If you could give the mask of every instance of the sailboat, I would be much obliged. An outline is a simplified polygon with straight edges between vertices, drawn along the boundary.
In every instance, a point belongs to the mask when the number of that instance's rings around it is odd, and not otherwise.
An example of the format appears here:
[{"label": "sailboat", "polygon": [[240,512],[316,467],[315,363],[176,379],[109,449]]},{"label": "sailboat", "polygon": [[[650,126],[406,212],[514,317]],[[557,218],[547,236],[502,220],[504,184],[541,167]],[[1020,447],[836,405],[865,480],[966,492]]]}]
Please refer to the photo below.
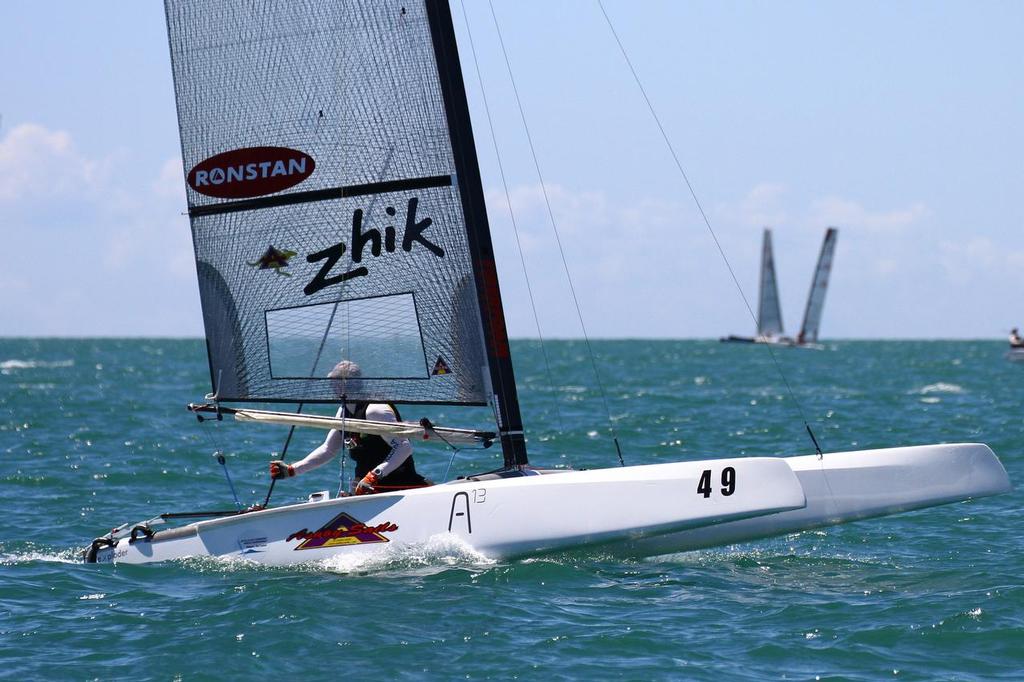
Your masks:
[{"label": "sailboat", "polygon": [[817,342],[824,302],[830,275],[838,232],[837,228],[829,227],[826,231],[815,269],[799,334],[794,338],[786,336],[784,332],[775,271],[770,229],[765,228],[763,236],[757,324],[757,333],[755,337],[730,336],[721,338],[721,342],[755,343],[821,349]]},{"label": "sailboat", "polygon": [[1011,331],[1009,335],[1009,350],[1005,353],[1005,358],[1013,362],[1024,362],[1024,342],[1019,334],[1018,330],[1015,326]]},{"label": "sailboat", "polygon": [[[93,540],[83,552],[85,562],[147,563],[207,556],[283,565],[421,546],[437,537],[452,538],[491,558],[510,558],[580,548],[642,556],[731,543],[1005,492],[1010,482],[996,455],[984,444],[944,444],[790,457],[739,457],[578,471],[530,466],[462,74],[448,0],[357,0],[263,4],[165,0],[190,215],[203,312],[212,394],[189,408],[199,417],[407,438],[502,449],[503,467],[423,487],[358,496],[315,492],[302,502],[238,510],[161,515],[121,526]],[[249,403],[335,404],[347,401],[401,402],[406,413],[422,404],[490,405],[496,418],[492,431],[437,426],[427,419],[392,423],[246,407]],[[338,359],[360,363],[359,379],[329,377]]]},{"label": "sailboat", "polygon": [[770,343],[780,345],[792,345],[793,339],[784,336],[782,318],[777,285],[770,228],[765,228],[763,234],[758,304],[757,333],[755,337],[746,337],[731,335],[719,340],[723,342],[754,343]]},{"label": "sailboat", "polygon": [[818,336],[825,298],[831,272],[834,252],[838,234],[837,227],[828,227],[826,232],[815,269],[808,297],[801,329],[795,340],[796,345],[804,347],[817,346]]}]

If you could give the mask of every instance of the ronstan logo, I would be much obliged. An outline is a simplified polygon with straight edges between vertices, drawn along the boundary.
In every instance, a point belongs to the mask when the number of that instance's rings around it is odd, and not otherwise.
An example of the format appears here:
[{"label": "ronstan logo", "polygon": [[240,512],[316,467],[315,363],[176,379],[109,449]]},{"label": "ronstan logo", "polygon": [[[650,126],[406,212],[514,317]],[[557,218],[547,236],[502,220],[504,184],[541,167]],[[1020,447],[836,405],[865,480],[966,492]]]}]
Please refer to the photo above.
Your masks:
[{"label": "ronstan logo", "polygon": [[250,198],[279,192],[301,183],[311,175],[315,168],[315,159],[300,151],[288,148],[264,146],[238,149],[220,153],[201,162],[190,170],[187,177],[188,184],[195,191],[211,197],[234,199]]},{"label": "ronstan logo", "polygon": [[289,535],[286,541],[297,540],[302,541],[294,550],[314,549],[357,544],[384,542],[390,541],[381,534],[396,531],[399,525],[389,522],[385,522],[372,526],[368,526],[345,513],[341,513],[316,531],[311,532],[305,528]]}]

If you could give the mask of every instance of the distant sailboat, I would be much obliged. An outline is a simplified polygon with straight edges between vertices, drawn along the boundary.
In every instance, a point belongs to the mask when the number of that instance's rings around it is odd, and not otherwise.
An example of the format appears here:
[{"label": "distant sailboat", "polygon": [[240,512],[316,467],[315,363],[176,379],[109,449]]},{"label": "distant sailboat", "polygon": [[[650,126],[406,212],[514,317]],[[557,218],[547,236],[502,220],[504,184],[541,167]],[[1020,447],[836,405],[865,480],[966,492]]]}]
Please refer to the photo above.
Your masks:
[{"label": "distant sailboat", "polygon": [[1010,333],[1009,338],[1009,349],[1005,356],[1009,360],[1017,362],[1024,362],[1024,340],[1018,332],[1017,328],[1013,328]]},{"label": "distant sailboat", "polygon": [[771,229],[765,228],[763,238],[757,328],[757,337],[744,337],[732,335],[719,339],[724,342],[755,343],[764,343],[787,346],[816,347],[825,297],[830,275],[838,232],[837,228],[829,227],[826,231],[808,297],[801,331],[795,339],[785,336],[779,300],[771,238]]},{"label": "distant sailboat", "polygon": [[818,340],[818,336],[825,298],[830,276],[838,232],[837,228],[829,227],[826,232],[822,245],[808,297],[802,327],[796,339],[796,345],[802,345],[815,344]]}]

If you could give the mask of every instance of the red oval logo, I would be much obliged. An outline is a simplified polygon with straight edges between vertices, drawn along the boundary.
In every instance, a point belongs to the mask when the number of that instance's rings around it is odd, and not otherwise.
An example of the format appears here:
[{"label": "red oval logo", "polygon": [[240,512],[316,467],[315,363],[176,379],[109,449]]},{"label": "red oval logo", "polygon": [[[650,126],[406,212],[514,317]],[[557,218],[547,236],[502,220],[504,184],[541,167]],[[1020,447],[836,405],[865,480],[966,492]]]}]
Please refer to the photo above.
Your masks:
[{"label": "red oval logo", "polygon": [[305,181],[315,170],[315,159],[300,151],[281,147],[264,146],[232,150],[215,155],[199,163],[188,172],[187,181],[192,189],[207,196],[229,199],[237,199],[257,197],[282,191]]}]

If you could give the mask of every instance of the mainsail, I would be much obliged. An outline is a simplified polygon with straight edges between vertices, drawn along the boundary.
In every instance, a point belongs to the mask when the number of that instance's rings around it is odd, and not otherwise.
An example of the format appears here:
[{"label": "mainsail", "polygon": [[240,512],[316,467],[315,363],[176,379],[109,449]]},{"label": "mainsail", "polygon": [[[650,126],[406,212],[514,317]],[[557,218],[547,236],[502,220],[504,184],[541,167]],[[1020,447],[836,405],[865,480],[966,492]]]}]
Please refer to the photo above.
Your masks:
[{"label": "mainsail", "polygon": [[797,338],[800,343],[813,343],[817,341],[825,297],[829,280],[838,231],[835,227],[829,227],[826,231],[809,293],[802,326],[800,334]]},{"label": "mainsail", "polygon": [[757,336],[768,337],[781,336],[783,332],[783,327],[775,272],[770,229],[765,228],[763,238],[758,316]]},{"label": "mainsail", "polygon": [[[507,464],[526,463],[520,417],[479,174],[450,13],[446,0],[328,0],[255,3],[239,0],[165,0],[190,214],[213,387],[219,401],[337,402],[342,394],[349,400],[495,405]],[[340,359],[357,363],[360,375],[339,380],[327,376]]]}]

